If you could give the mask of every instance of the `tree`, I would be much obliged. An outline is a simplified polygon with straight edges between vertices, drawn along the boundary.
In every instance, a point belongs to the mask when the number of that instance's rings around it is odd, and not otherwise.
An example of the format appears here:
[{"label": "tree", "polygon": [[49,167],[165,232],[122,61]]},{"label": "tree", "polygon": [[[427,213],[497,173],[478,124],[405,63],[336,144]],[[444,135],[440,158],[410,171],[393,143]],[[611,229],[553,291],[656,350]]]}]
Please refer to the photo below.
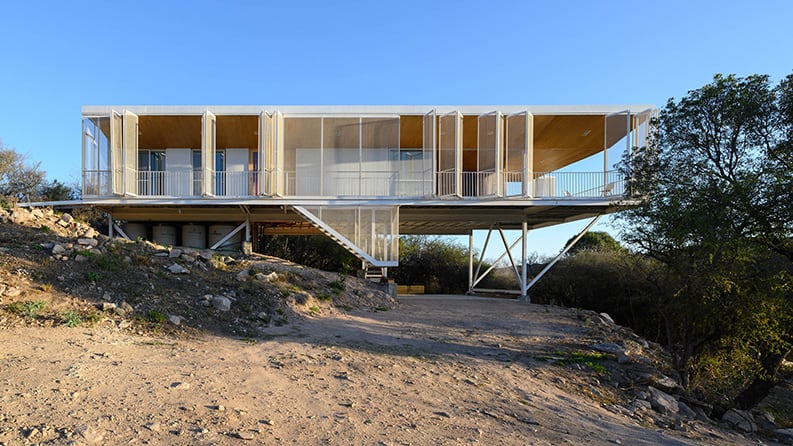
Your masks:
[{"label": "tree", "polygon": [[56,179],[48,183],[43,183],[40,187],[38,197],[41,201],[63,201],[76,199],[78,195],[77,191],[73,188],[62,183]]},{"label": "tree", "polygon": [[26,163],[26,157],[20,154],[13,149],[6,146],[0,140],[0,197],[11,198],[15,200],[27,201],[37,199],[39,195],[39,189],[44,180],[45,173],[39,169],[40,163],[30,165]]},{"label": "tree", "polygon": [[756,75],[745,77],[715,75],[712,83],[690,92],[678,101],[670,99],[659,115],[654,146],[641,148],[622,162],[622,171],[632,179],[632,190],[650,198],[641,205],[621,212],[623,240],[664,265],[671,277],[658,297],[665,322],[665,344],[675,358],[683,378],[688,378],[695,361],[728,349],[744,352],[752,369],[746,373],[751,376],[731,402],[742,407],[750,407],[765,395],[772,385],[780,365],[793,347],[793,306],[790,281],[793,265],[790,253],[793,196],[791,192],[791,110],[793,76],[789,76],[776,87],[771,87],[768,76]]},{"label": "tree", "polygon": [[448,239],[440,237],[414,235],[400,237],[400,265],[392,271],[392,276],[397,283],[408,284],[423,284],[428,293],[459,293],[467,291],[468,277],[468,249]]},{"label": "tree", "polygon": [[[609,233],[601,231],[589,231],[583,235],[579,241],[567,253],[574,254],[583,251],[620,251],[624,249],[617,240],[614,239]],[[567,245],[576,237],[571,237],[566,244]]]}]

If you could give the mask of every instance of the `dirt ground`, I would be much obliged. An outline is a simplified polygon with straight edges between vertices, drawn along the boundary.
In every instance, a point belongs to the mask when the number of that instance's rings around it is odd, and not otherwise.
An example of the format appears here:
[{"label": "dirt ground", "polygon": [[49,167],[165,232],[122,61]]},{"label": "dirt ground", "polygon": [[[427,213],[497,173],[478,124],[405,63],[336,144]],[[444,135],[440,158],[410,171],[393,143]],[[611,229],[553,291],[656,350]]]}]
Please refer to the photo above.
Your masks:
[{"label": "dirt ground", "polygon": [[627,402],[607,393],[599,381],[609,379],[578,365],[548,360],[561,351],[581,350],[598,340],[570,309],[524,304],[510,300],[444,296],[400,297],[398,306],[388,311],[350,311],[291,321],[286,326],[271,326],[257,341],[210,333],[178,337],[119,329],[117,321],[106,320],[92,327],[12,327],[0,331],[0,444],[158,444],[183,445],[290,444],[431,445],[464,444],[547,445],[568,444],[614,445],[768,444],[696,420],[664,428],[618,410]]}]

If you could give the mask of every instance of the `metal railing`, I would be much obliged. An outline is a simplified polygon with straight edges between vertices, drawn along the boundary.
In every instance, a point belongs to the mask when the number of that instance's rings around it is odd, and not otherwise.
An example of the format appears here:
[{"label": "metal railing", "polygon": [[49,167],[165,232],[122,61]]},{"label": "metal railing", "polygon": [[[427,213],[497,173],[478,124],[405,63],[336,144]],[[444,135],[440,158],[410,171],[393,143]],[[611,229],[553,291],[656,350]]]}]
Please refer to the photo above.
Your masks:
[{"label": "metal railing", "polygon": [[[452,169],[436,173],[437,189],[432,191],[432,176],[430,172],[368,171],[334,170],[312,175],[291,171],[284,171],[280,179],[268,171],[229,172],[225,171],[211,171],[210,195],[222,197],[239,197],[271,195],[275,186],[284,196],[358,196],[381,197],[419,197],[434,194],[438,196],[459,196],[467,198],[512,197],[567,199],[571,200],[621,196],[625,194],[626,181],[618,171],[596,172],[533,172],[529,183],[524,186],[524,173],[520,171],[508,171],[498,174],[493,171],[471,172],[457,172]],[[201,196],[203,187],[203,170],[167,171],[138,171],[127,169],[127,187],[117,178],[117,186],[125,193],[141,196]],[[83,195],[88,196],[113,196],[110,170],[84,170],[83,175]]]},{"label": "metal railing", "polygon": [[269,177],[266,172],[254,171],[241,171],[237,172],[221,171],[212,171],[212,194],[216,196],[239,197],[264,195],[267,189],[266,185]]},{"label": "metal railing", "polygon": [[556,198],[575,199],[604,197],[625,195],[625,182],[623,177],[618,171],[596,172],[558,172],[534,172],[530,192],[531,196],[538,198]]},{"label": "metal railing", "polygon": [[305,174],[301,175],[294,171],[285,171],[285,181],[286,189],[283,195],[292,196],[370,196],[374,197],[391,196],[422,196],[428,194],[431,188],[431,177],[421,172],[412,172],[402,173],[398,171],[380,170],[365,170],[361,171],[353,170],[335,170],[324,172],[318,175]]},{"label": "metal railing", "polygon": [[110,170],[83,170],[82,195],[85,196],[107,196],[112,194],[112,190],[110,180]]}]

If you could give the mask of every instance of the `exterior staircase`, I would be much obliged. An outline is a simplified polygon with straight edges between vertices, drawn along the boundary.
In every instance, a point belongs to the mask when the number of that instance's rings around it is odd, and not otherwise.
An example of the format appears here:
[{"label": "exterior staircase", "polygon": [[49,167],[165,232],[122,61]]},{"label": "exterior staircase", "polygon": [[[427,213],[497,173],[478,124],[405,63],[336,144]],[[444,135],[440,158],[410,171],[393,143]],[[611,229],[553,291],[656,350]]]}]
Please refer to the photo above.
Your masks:
[{"label": "exterior staircase", "polygon": [[[379,269],[398,266],[398,261],[386,261],[376,259],[325,222],[308,210],[301,206],[291,206],[299,215],[314,226],[321,232],[343,247],[362,261],[366,265],[367,277],[370,269],[375,268]],[[380,276],[382,278],[382,271]]]}]

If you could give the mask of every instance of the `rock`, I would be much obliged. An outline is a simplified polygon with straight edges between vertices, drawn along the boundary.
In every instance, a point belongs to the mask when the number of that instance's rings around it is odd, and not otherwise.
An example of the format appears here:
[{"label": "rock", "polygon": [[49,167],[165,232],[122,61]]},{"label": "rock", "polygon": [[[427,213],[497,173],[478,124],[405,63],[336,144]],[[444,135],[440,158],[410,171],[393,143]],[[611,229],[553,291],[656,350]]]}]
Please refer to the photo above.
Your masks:
[{"label": "rock", "polygon": [[246,281],[250,276],[250,271],[246,269],[241,270],[236,276],[237,281]]},{"label": "rock", "polygon": [[688,406],[688,405],[681,401],[678,401],[678,412],[681,417],[692,419],[697,419],[697,413]]},{"label": "rock", "polygon": [[189,270],[176,263],[175,263],[170,266],[166,268],[173,274],[188,274]]},{"label": "rock", "polygon": [[757,432],[757,426],[751,414],[745,411],[734,409],[730,409],[723,415],[721,420],[731,425],[737,429],[749,433]]},{"label": "rock", "polygon": [[77,262],[82,263],[87,261],[89,260],[88,257],[79,254],[77,255],[76,255],[74,259],[76,263]]},{"label": "rock", "polygon": [[241,431],[237,433],[237,437],[243,440],[253,440],[254,436],[253,432],[247,431]]},{"label": "rock", "polygon": [[172,389],[185,390],[189,390],[191,386],[189,383],[185,382],[175,382],[170,385],[171,390]]},{"label": "rock", "polygon": [[266,312],[260,312],[256,314],[256,318],[261,321],[267,323],[269,323],[271,318],[271,316]]},{"label": "rock", "polygon": [[774,432],[778,440],[779,440],[785,444],[793,444],[793,427],[788,429],[779,429]]},{"label": "rock", "polygon": [[168,257],[173,258],[179,258],[182,254],[182,250],[178,248],[172,248],[169,253]]},{"label": "rock", "polygon": [[115,310],[119,307],[114,303],[110,302],[104,302],[102,303],[101,304],[101,310],[106,312],[114,310]]},{"label": "rock", "polygon": [[621,346],[617,344],[613,343],[600,343],[592,346],[593,349],[600,352],[614,354],[616,355],[620,352],[624,352],[625,349]]},{"label": "rock", "polygon": [[647,387],[650,394],[649,400],[653,409],[662,414],[674,415],[678,413],[679,407],[677,399],[661,390],[654,387]]},{"label": "rock", "polygon": [[52,247],[52,254],[55,255],[59,255],[65,252],[67,250],[62,245],[58,244],[54,244]]},{"label": "rock", "polygon": [[174,315],[169,315],[168,318],[169,322],[177,326],[179,326],[181,323],[181,317]]},{"label": "rock", "polygon": [[628,355],[627,351],[621,351],[616,354],[617,358],[617,362],[620,364],[626,364],[630,362],[631,362],[630,356]]},{"label": "rock", "polygon": [[256,275],[256,278],[266,283],[277,281],[279,277],[277,273],[273,271],[272,273],[266,274],[260,273]]},{"label": "rock", "polygon": [[192,263],[196,262],[196,258],[190,255],[186,254],[182,254],[180,257],[180,259],[188,263]]},{"label": "rock", "polygon": [[759,431],[763,432],[768,432],[776,430],[775,417],[771,413],[764,411],[754,412],[754,419]]},{"label": "rock", "polygon": [[85,230],[81,236],[81,237],[89,239],[95,239],[98,234],[98,232],[92,228],[89,227],[86,231]]},{"label": "rock", "polygon": [[159,432],[161,431],[161,427],[160,423],[154,422],[151,422],[144,424],[144,427],[149,430],[155,432]]},{"label": "rock", "polygon": [[78,244],[83,246],[87,246],[94,247],[98,246],[98,242],[96,239],[90,238],[78,238],[77,241]]},{"label": "rock", "polygon": [[225,312],[230,310],[231,303],[230,299],[224,296],[214,296],[212,299],[212,305],[217,311],[221,311]]},{"label": "rock", "polygon": [[73,218],[69,213],[63,213],[60,218],[59,221],[65,222],[67,224],[72,223],[74,219]]},{"label": "rock", "polygon": [[653,375],[649,380],[651,385],[656,388],[662,390],[666,392],[678,392],[683,389],[676,381],[662,374],[658,375],[659,376]]},{"label": "rock", "polygon": [[599,313],[599,314],[604,321],[610,325],[615,325],[615,324],[614,320],[610,317],[610,315],[604,312],[603,313]]},{"label": "rock", "polygon": [[[79,425],[75,430],[86,442],[91,443],[100,443],[104,440],[103,434],[97,431],[90,426],[86,425]],[[68,215],[67,213],[63,215]]]},{"label": "rock", "polygon": [[639,399],[632,402],[628,408],[631,412],[642,411],[647,411],[652,410],[652,404],[648,401]]},{"label": "rock", "polygon": [[203,252],[199,253],[199,258],[206,261],[212,260],[212,252],[210,251],[201,251]]},{"label": "rock", "polygon": [[4,291],[3,295],[7,297],[16,297],[20,295],[21,295],[21,291],[19,288],[15,287],[10,287]]},{"label": "rock", "polygon": [[125,300],[118,305],[118,307],[114,310],[117,315],[124,317],[134,312],[134,308],[128,303]]}]

